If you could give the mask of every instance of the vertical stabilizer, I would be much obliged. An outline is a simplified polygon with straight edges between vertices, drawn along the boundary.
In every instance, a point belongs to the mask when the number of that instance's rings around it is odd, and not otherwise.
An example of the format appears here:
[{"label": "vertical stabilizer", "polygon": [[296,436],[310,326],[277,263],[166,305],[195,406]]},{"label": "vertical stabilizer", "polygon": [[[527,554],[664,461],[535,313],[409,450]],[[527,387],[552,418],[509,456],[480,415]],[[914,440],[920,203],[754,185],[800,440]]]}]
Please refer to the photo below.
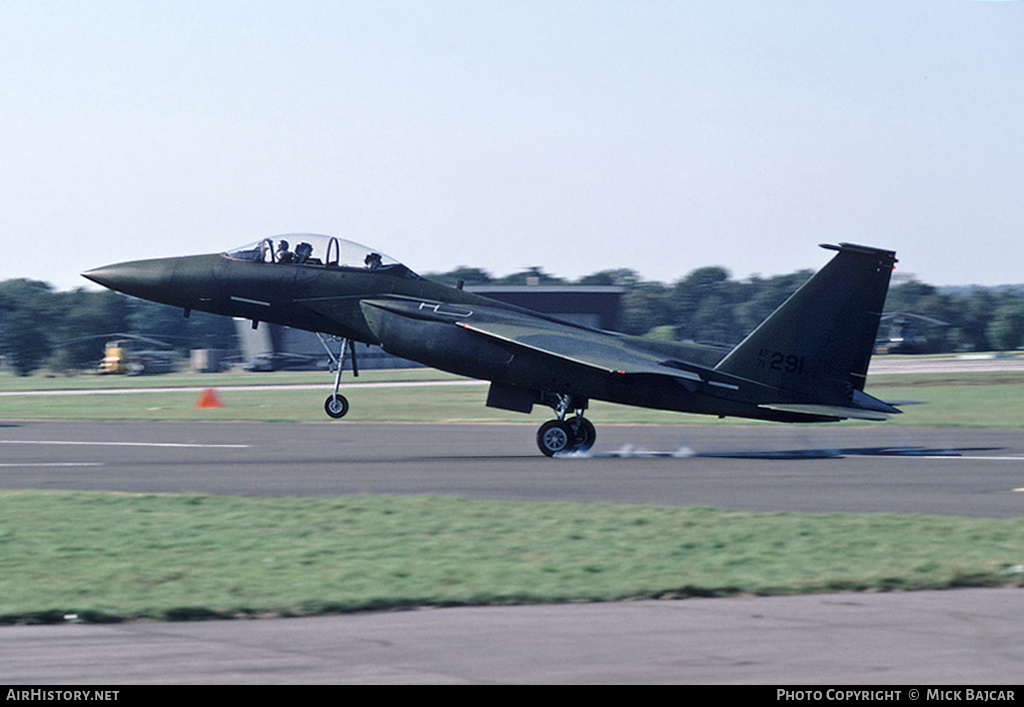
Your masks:
[{"label": "vertical stabilizer", "polygon": [[789,298],[716,366],[717,370],[791,392],[810,395],[825,404],[848,404],[855,390],[862,391],[895,259],[895,252],[843,243],[839,245],[821,245],[827,249],[838,251],[837,255]]}]

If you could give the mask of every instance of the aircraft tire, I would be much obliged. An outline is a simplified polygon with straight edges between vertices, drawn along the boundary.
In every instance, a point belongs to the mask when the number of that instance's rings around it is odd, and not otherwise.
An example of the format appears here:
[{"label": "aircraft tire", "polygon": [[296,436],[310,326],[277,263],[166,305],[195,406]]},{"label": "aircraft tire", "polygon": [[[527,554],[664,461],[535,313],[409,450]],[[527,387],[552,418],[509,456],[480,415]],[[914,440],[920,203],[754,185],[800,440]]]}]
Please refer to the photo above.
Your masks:
[{"label": "aircraft tire", "polygon": [[596,429],[592,422],[583,417],[574,417],[567,421],[569,425],[575,432],[574,451],[587,451],[592,447],[596,440]]},{"label": "aircraft tire", "polygon": [[345,416],[349,409],[349,404],[346,398],[340,394],[336,396],[332,395],[327,398],[324,405],[327,415],[335,419],[339,419]]},{"label": "aircraft tire", "polygon": [[550,457],[562,452],[572,452],[575,448],[576,435],[568,424],[560,420],[550,420],[540,427],[537,434],[537,443],[539,448],[545,455]]}]

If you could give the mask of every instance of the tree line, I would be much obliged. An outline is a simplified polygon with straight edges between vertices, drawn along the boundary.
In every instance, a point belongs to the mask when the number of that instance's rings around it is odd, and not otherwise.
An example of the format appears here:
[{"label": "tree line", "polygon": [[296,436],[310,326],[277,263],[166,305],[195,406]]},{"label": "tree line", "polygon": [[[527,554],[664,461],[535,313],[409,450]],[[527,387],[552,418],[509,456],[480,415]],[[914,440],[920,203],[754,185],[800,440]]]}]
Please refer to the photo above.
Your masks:
[{"label": "tree line", "polygon": [[[665,339],[697,341],[732,346],[738,343],[814,273],[810,269],[772,277],[755,276],[745,280],[733,279],[725,267],[700,267],[672,284],[644,280],[634,270],[624,269],[602,271],[571,282],[534,268],[502,278],[493,278],[484,270],[464,267],[428,277],[450,284],[483,285],[563,284],[616,286],[624,288],[619,317],[619,330],[624,333]],[[940,288],[897,273],[889,290],[879,334],[883,339],[909,339],[904,349],[919,353],[1016,350],[1024,347],[1024,286]]]},{"label": "tree line", "polygon": [[[195,312],[186,320],[181,310],[132,298],[109,291],[94,292],[81,289],[61,293],[45,282],[19,279],[0,282],[0,353],[6,366],[23,376],[45,367],[55,373],[94,370],[101,358],[104,341],[126,334],[164,341],[184,356],[193,348],[234,349],[238,348],[232,319]],[[533,268],[498,278],[481,269],[461,267],[448,272],[428,274],[427,278],[453,285],[584,285],[615,286],[623,289],[618,328],[623,333],[662,339],[735,345],[814,273],[807,270],[784,275],[737,280],[723,267],[700,267],[672,284],[646,280],[630,269],[606,270],[574,280],[566,280]],[[1024,349],[1024,287],[998,287],[940,288],[911,279],[896,279],[890,288],[879,337],[913,343],[907,349],[922,353]]]},{"label": "tree line", "polygon": [[146,337],[166,344],[184,356],[193,348],[237,348],[233,322],[229,318],[195,312],[186,320],[181,309],[135,299],[110,291],[93,292],[82,289],[60,293],[47,283],[33,280],[16,279],[0,282],[0,354],[5,365],[22,377],[45,367],[56,374],[96,370],[103,353],[105,341],[130,336]]}]

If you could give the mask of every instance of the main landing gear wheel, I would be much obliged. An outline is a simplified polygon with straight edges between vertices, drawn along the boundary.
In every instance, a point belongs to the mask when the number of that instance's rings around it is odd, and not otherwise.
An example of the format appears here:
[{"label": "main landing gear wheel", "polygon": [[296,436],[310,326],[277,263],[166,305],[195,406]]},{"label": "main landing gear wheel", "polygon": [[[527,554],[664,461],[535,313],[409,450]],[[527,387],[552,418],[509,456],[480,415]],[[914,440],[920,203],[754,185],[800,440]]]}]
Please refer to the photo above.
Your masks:
[{"label": "main landing gear wheel", "polygon": [[550,457],[563,452],[570,452],[575,448],[576,434],[567,422],[555,419],[544,423],[539,429],[537,435],[537,443],[539,448],[545,455]]},{"label": "main landing gear wheel", "polygon": [[339,419],[345,416],[349,408],[349,404],[346,398],[341,395],[331,395],[326,399],[324,407],[328,416],[335,419]]},{"label": "main landing gear wheel", "polygon": [[592,447],[596,440],[596,429],[592,422],[581,416],[571,418],[566,422],[574,432],[574,447],[573,451],[579,451],[583,452],[587,451]]}]

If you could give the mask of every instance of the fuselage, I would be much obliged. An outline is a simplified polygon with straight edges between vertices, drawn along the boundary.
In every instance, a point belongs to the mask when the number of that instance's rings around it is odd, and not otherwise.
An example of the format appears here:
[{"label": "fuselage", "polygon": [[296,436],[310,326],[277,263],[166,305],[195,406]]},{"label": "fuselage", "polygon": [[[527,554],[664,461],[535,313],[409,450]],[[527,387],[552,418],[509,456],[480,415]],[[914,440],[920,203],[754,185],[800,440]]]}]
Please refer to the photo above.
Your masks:
[{"label": "fuselage", "polygon": [[557,391],[583,400],[598,399],[665,409],[698,411],[700,400],[688,390],[641,377],[617,378],[605,372],[581,368],[540,353],[480,337],[451,324],[476,308],[496,309],[529,322],[545,321],[610,341],[617,347],[627,347],[709,368],[722,356],[721,350],[657,342],[590,329],[420,277],[398,262],[371,268],[361,265],[269,262],[222,253],[200,255],[136,261],[99,268],[83,273],[86,278],[125,294],[191,311],[199,311],[251,320],[255,326],[263,322],[312,331],[383,347],[387,352],[452,373],[535,391]]},{"label": "fuselage", "polygon": [[288,326],[382,347],[385,351],[439,369],[492,382],[487,405],[528,413],[536,402],[553,407],[560,417],[575,409],[578,419],[593,399],[658,409],[789,422],[823,422],[846,418],[883,419],[898,410],[863,393],[864,379],[894,259],[893,252],[848,244],[826,247],[839,253],[728,354],[717,348],[655,342],[585,327],[422,278],[394,259],[355,243],[313,234],[293,234],[268,239],[225,253],[129,262],[88,271],[85,276],[116,291],[190,311],[199,311]]}]

